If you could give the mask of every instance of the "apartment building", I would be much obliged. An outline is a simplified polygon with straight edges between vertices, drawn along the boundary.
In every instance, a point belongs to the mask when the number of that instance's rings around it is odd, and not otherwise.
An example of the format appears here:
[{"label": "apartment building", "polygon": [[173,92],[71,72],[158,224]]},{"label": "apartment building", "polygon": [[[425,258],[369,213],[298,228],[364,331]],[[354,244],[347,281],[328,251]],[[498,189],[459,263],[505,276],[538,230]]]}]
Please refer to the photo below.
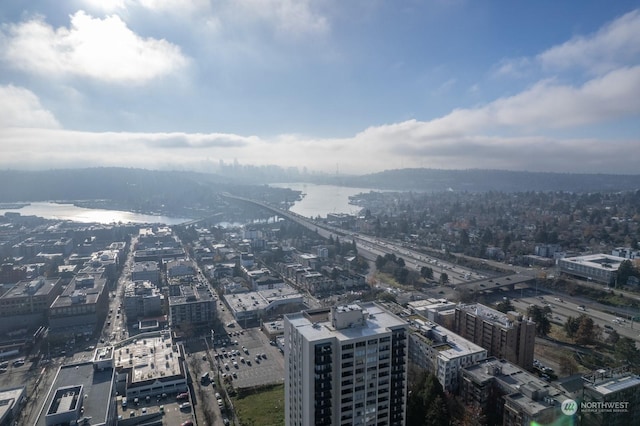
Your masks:
[{"label": "apartment building", "polygon": [[32,280],[24,280],[19,282],[0,297],[0,334],[16,330],[16,328],[36,328],[46,323],[47,315],[50,307],[62,290],[62,280],[58,278],[49,279],[41,276]]},{"label": "apartment building", "polygon": [[151,261],[146,261],[144,262],[138,262],[134,263],[131,273],[131,280],[135,282],[136,281],[150,281],[153,285],[158,286],[160,285],[160,271],[157,262]]},{"label": "apartment building", "polygon": [[458,391],[460,369],[475,364],[487,358],[487,350],[432,322],[414,319],[409,341],[409,360],[419,367],[435,375],[445,391],[454,392]]},{"label": "apartment building", "polygon": [[210,287],[205,284],[183,284],[175,284],[170,286],[169,307],[169,314],[170,324],[172,327],[184,325],[193,326],[205,325],[210,323],[215,316],[217,299],[213,294]]},{"label": "apartment building", "polygon": [[109,301],[109,292],[106,279],[101,276],[85,275],[79,275],[74,278],[63,292],[51,305],[49,311],[49,337],[54,340],[60,340],[80,334],[91,335],[101,326],[107,314]]},{"label": "apartment building", "polygon": [[587,426],[623,426],[640,424],[640,376],[630,372],[623,368],[618,369],[601,369],[583,377],[584,382],[582,398],[580,402],[578,416],[580,420],[580,425]]},{"label": "apartment building", "polygon": [[481,304],[458,305],[455,310],[454,332],[488,350],[488,355],[509,361],[527,369],[533,368],[533,354],[535,342],[535,323],[516,312],[503,313]]},{"label": "apartment building", "polygon": [[285,424],[289,426],[316,425],[350,425],[355,424],[378,425],[404,425],[407,399],[407,377],[408,323],[375,303],[363,303],[306,311],[285,316]]},{"label": "apartment building", "polygon": [[536,424],[553,424],[564,417],[561,407],[564,401],[570,399],[564,392],[518,366],[503,359],[489,358],[485,361],[462,369],[461,374],[460,399],[468,406],[475,406],[481,409],[484,417],[483,422],[489,424],[508,426],[528,426]]}]

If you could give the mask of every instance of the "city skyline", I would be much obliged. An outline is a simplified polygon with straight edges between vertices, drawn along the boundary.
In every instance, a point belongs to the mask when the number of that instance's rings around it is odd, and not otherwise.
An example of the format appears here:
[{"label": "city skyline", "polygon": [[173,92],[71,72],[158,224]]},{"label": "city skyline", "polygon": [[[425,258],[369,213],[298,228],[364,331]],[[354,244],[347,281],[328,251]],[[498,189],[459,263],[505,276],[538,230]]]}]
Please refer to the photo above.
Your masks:
[{"label": "city skyline", "polygon": [[102,166],[208,171],[221,161],[357,174],[409,167],[452,169],[474,168],[587,173],[637,173],[635,159],[639,157],[640,73],[640,10],[632,0],[612,3],[589,1],[575,5],[546,1],[525,5],[436,0],[407,2],[255,0],[179,2],[172,0],[78,0],[55,6],[33,2],[0,5],[0,169],[41,169]]}]

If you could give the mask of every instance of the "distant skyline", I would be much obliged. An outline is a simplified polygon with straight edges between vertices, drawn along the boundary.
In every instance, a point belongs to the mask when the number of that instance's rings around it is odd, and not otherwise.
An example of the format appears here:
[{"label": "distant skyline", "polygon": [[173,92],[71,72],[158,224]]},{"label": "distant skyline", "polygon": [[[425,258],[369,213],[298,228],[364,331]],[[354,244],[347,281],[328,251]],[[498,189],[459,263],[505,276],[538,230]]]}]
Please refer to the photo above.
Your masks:
[{"label": "distant skyline", "polygon": [[362,174],[397,168],[490,169],[591,173],[640,174],[640,5],[638,1],[516,2],[457,0],[210,0],[72,0],[60,2],[26,1],[0,3],[0,169],[39,169],[116,166],[179,170],[209,171],[221,161],[255,165],[276,165],[329,173]]}]

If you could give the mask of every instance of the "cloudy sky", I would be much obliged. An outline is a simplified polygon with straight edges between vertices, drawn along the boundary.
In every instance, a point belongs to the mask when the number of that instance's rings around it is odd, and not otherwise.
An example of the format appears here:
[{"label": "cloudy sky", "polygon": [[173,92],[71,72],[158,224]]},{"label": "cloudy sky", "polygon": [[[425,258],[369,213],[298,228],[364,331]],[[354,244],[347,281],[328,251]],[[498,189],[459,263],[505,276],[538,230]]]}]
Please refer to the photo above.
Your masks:
[{"label": "cloudy sky", "polygon": [[638,1],[606,0],[513,2],[478,0],[72,0],[57,2],[25,0],[0,3],[0,168],[25,169],[100,166],[113,166],[208,171],[222,161],[358,174],[407,167],[451,169],[475,168],[563,172],[640,173],[640,6]]}]

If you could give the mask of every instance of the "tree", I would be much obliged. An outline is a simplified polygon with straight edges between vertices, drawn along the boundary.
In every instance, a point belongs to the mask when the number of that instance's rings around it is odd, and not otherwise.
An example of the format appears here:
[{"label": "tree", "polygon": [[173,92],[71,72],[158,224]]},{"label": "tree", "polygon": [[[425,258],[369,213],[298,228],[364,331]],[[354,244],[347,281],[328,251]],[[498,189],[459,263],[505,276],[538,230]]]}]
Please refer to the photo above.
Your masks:
[{"label": "tree", "polygon": [[578,371],[579,366],[573,357],[564,354],[558,358],[558,361],[560,369],[560,374],[565,375],[571,375]]},{"label": "tree", "polygon": [[433,374],[427,373],[423,373],[422,378],[409,388],[409,397],[407,403],[407,424],[412,425],[426,425],[441,426],[449,425],[449,417],[450,417],[445,395],[441,385]]},{"label": "tree", "polygon": [[619,341],[620,337],[620,336],[616,330],[612,330],[606,340],[606,344],[607,343],[614,345]]},{"label": "tree", "polygon": [[617,278],[616,285],[617,287],[626,285],[629,277],[634,276],[638,277],[640,275],[633,265],[630,260],[624,260],[620,265],[617,272]]},{"label": "tree", "polygon": [[511,300],[507,298],[504,298],[496,307],[497,310],[501,312],[506,313],[510,311],[514,311],[516,309],[515,308],[511,302]]},{"label": "tree", "polygon": [[441,272],[439,281],[441,285],[445,284],[449,282],[449,278],[447,273],[442,273]]},{"label": "tree", "polygon": [[578,330],[576,331],[575,338],[576,343],[585,345],[593,342],[594,328],[594,322],[592,318],[585,315],[581,315]]},{"label": "tree", "polygon": [[460,246],[463,248],[465,248],[469,246],[470,244],[469,235],[466,229],[463,229],[460,234]]},{"label": "tree", "polygon": [[578,330],[580,323],[580,318],[568,317],[567,320],[564,325],[564,329],[568,337],[573,338]]},{"label": "tree", "polygon": [[640,352],[637,348],[633,339],[626,337],[621,337],[615,345],[614,349],[617,359],[627,362],[634,367],[640,367]]},{"label": "tree", "polygon": [[546,336],[550,332],[551,328],[551,324],[550,320],[551,310],[549,306],[546,306],[542,308],[536,305],[533,305],[528,308],[527,313],[530,318],[536,323],[536,333],[540,336]]},{"label": "tree", "polygon": [[422,268],[421,266],[420,275],[425,279],[433,279],[433,269],[429,267],[423,266]]}]

